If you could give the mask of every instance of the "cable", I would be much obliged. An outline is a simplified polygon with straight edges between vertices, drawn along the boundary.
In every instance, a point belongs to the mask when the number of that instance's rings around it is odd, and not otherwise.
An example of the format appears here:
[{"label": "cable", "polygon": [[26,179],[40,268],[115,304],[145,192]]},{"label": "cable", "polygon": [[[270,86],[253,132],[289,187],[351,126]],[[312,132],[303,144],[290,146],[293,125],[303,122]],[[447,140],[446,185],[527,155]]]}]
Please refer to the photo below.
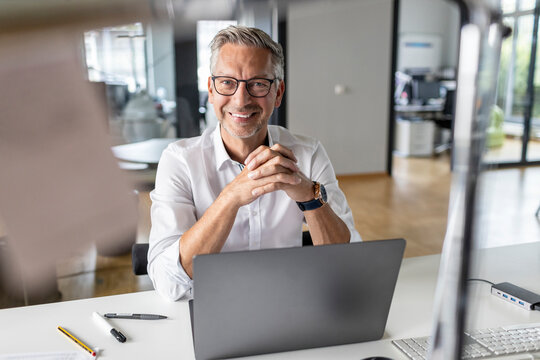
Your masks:
[{"label": "cable", "polygon": [[494,283],[484,279],[474,278],[470,278],[466,280],[469,281],[478,281],[487,283],[491,285],[495,285]]}]

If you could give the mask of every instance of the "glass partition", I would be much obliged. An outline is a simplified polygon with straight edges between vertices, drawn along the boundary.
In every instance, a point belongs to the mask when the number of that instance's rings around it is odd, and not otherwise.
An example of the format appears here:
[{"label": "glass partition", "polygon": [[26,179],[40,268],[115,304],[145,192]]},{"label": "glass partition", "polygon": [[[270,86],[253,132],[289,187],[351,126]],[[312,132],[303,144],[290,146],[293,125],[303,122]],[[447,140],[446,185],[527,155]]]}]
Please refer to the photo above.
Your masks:
[{"label": "glass partition", "polygon": [[538,10],[534,1],[526,0],[508,0],[502,2],[503,22],[512,29],[512,35],[504,40],[502,47],[497,90],[497,108],[493,111],[488,132],[485,161],[489,163],[503,166],[532,163],[537,163],[540,159],[540,115],[538,77],[537,65],[538,51],[536,44],[539,32],[534,30],[538,19]]}]

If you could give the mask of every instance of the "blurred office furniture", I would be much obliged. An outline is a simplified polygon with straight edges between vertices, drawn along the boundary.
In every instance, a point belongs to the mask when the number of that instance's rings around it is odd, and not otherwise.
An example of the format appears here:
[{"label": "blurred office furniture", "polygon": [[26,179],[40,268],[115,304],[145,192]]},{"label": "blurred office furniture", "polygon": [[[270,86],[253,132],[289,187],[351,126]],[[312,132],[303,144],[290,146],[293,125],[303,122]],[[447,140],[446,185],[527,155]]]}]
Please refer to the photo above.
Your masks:
[{"label": "blurred office furniture", "polygon": [[122,112],[126,105],[129,99],[130,94],[129,93],[127,84],[118,81],[114,82],[106,82],[106,93],[107,101],[109,112],[109,116],[114,118],[121,116]]},{"label": "blurred office furniture", "polygon": [[440,105],[444,103],[444,99],[441,93],[441,86],[438,81],[412,80],[412,102],[413,104],[417,103],[423,105]]},{"label": "blurred office furniture", "polygon": [[155,101],[144,91],[140,91],[131,98],[122,112],[123,128],[123,133],[124,137],[127,142],[137,142],[155,138],[165,137],[171,124],[167,120],[161,117],[159,113]]},{"label": "blurred office furniture", "polygon": [[396,74],[396,81],[401,92],[395,94],[395,103],[394,107],[396,118],[395,152],[399,155],[408,156],[430,156],[434,154],[438,154],[451,148],[452,134],[452,127],[454,115],[455,95],[455,81],[441,81],[425,75],[406,74]]},{"label": "blurred office furniture", "polygon": [[178,140],[177,138],[153,138],[147,140],[128,144],[113,146],[112,150],[115,157],[120,160],[135,163],[140,163],[147,164],[151,167],[156,167],[163,151],[169,144]]},{"label": "blurred office furniture", "polygon": [[435,148],[435,134],[436,132],[435,119],[440,118],[444,107],[444,99],[440,99],[440,86],[438,82],[428,82],[417,80],[412,80],[410,86],[404,89],[411,94],[401,98],[407,99],[407,103],[397,104],[394,108],[396,116],[396,131],[394,148],[396,154],[404,156],[432,156]]},{"label": "blurred office furniture", "polygon": [[433,118],[437,128],[435,143],[435,153],[439,153],[449,149],[451,149],[453,138],[453,127],[455,115],[456,91],[456,80],[447,80],[439,82],[444,90],[445,96],[444,106],[440,116]]},{"label": "blurred office furniture", "polygon": [[111,148],[114,155],[119,161],[118,164],[121,169],[127,172],[128,176],[133,180],[135,186],[142,189],[147,188],[153,188],[155,180],[157,166],[159,162],[163,150],[171,143],[178,140],[177,138],[157,138],[133,143],[114,146]]},{"label": "blurred office furniture", "polygon": [[396,120],[395,144],[394,148],[397,155],[406,156],[431,156],[433,153],[433,148],[435,128],[434,122],[417,117],[398,117]]}]

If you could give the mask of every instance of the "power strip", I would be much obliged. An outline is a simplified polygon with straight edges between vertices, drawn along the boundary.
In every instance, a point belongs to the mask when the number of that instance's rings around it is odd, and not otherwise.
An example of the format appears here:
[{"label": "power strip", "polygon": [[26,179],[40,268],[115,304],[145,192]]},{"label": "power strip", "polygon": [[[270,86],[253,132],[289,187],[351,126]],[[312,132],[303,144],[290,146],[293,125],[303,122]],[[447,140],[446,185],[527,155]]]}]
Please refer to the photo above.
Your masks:
[{"label": "power strip", "polygon": [[540,310],[540,295],[537,294],[507,282],[496,284],[491,287],[491,294],[496,296],[511,303],[521,308],[528,310]]}]

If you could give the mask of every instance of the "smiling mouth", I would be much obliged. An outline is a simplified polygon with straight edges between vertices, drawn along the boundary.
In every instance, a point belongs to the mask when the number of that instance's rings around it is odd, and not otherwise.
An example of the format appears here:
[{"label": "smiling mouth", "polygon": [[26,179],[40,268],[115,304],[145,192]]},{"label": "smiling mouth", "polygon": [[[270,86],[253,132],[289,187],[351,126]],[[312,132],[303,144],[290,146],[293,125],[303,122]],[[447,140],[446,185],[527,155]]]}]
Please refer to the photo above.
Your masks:
[{"label": "smiling mouth", "polygon": [[230,116],[234,117],[232,118],[244,119],[248,119],[252,117],[252,116],[256,114],[255,112],[246,114],[238,113],[233,113],[229,112]]}]

